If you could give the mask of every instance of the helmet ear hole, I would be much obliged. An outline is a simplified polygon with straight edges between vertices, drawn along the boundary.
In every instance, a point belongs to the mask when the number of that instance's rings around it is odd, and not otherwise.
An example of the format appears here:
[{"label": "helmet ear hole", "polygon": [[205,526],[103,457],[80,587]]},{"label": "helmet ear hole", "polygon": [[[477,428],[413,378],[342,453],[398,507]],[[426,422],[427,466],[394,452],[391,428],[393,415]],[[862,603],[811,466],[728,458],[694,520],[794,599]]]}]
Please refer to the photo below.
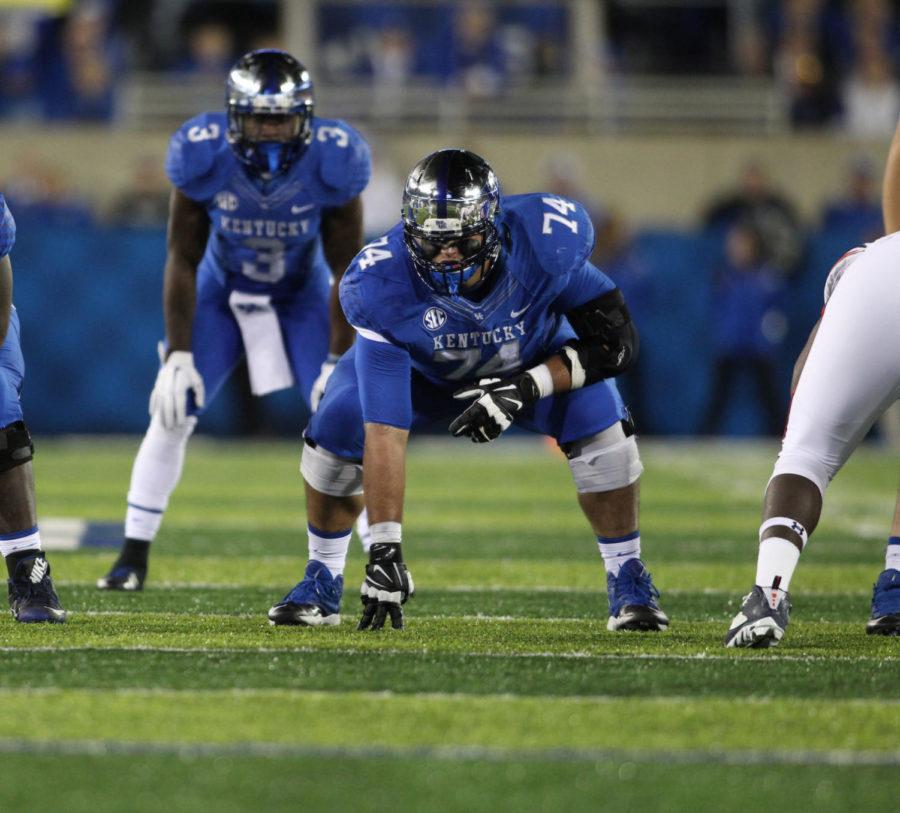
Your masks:
[{"label": "helmet ear hole", "polygon": [[[402,214],[405,242],[416,272],[426,285],[442,294],[456,295],[461,289],[472,292],[483,286],[493,270],[500,248],[498,229],[501,195],[499,181],[488,163],[478,155],[463,149],[444,149],[427,156],[414,167],[407,180],[403,196]],[[485,269],[475,283],[469,282],[480,267]]]}]

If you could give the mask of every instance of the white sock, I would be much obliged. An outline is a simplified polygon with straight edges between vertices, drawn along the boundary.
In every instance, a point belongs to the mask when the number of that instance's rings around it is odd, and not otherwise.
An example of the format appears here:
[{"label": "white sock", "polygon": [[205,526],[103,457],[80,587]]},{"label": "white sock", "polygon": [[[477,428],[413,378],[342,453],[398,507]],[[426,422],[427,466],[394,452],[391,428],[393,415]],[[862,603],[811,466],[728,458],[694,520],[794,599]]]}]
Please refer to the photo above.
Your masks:
[{"label": "white sock", "polygon": [[598,545],[604,564],[607,573],[617,576],[623,564],[630,560],[640,558],[640,537],[639,530],[624,537],[610,538],[597,536]]},{"label": "white sock", "polygon": [[900,570],[900,537],[891,536],[887,544],[885,562],[885,569],[893,569]]},{"label": "white sock", "polygon": [[41,541],[38,526],[34,527],[10,534],[0,535],[0,555],[5,557],[11,554],[29,550],[41,550]]},{"label": "white sock", "polygon": [[372,543],[371,533],[366,509],[364,508],[357,520],[355,527],[356,532],[359,538],[364,553],[368,554],[370,548]]},{"label": "white sock", "polygon": [[800,551],[792,542],[778,537],[771,537],[761,541],[759,547],[756,578],[756,584],[765,588],[773,588],[787,592],[794,571],[799,561]]},{"label": "white sock", "polygon": [[130,487],[127,498],[128,505],[125,522],[125,537],[151,542],[159,530],[169,499],[181,476],[187,443],[197,423],[196,417],[189,417],[182,426],[169,430],[165,429],[158,417],[154,416],[137,454],[133,467]]},{"label": "white sock", "polygon": [[308,525],[309,558],[323,563],[328,569],[333,577],[343,574],[351,536],[351,529],[337,532],[328,532],[322,531],[312,525]]}]

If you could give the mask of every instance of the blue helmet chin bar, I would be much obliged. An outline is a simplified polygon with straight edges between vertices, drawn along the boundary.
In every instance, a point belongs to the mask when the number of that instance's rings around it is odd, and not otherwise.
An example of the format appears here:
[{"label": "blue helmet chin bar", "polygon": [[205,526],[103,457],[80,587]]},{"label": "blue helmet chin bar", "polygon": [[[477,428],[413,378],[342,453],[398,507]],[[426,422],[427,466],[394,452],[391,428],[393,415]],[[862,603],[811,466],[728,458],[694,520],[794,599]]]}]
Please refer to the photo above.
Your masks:
[{"label": "blue helmet chin bar", "polygon": [[[476,263],[460,268],[458,263],[442,263],[433,265],[428,272],[434,289],[439,292],[454,297],[459,295],[460,291],[471,278],[475,276],[481,267],[482,263]],[[469,290],[477,290],[480,284]]]}]

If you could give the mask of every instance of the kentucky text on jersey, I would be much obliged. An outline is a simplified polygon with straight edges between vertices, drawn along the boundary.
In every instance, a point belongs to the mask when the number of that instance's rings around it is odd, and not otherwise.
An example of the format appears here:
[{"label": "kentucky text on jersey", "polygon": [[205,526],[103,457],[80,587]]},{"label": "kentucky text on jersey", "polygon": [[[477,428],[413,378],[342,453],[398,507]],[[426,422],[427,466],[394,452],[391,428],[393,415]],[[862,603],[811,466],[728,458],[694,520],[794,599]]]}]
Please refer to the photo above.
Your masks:
[{"label": "kentucky text on jersey", "polygon": [[219,226],[222,231],[245,236],[272,237],[284,238],[289,237],[298,237],[309,232],[310,220],[288,221],[238,219],[222,215]]},{"label": "kentucky text on jersey", "polygon": [[525,322],[524,320],[511,325],[505,325],[496,327],[488,331],[472,331],[465,333],[450,333],[433,336],[434,350],[453,349],[463,349],[512,341],[526,335]]},{"label": "kentucky text on jersey", "polygon": [[186,122],[171,138],[165,168],[172,183],[187,197],[204,206],[210,219],[211,236],[198,270],[200,280],[212,278],[221,286],[253,293],[278,294],[299,290],[313,280],[327,284],[331,274],[324,257],[320,229],[323,211],[343,206],[362,192],[371,172],[369,149],[363,138],[351,127],[342,121],[313,118],[313,140],[300,160],[265,184],[250,178],[226,141],[225,113],[204,113]]}]

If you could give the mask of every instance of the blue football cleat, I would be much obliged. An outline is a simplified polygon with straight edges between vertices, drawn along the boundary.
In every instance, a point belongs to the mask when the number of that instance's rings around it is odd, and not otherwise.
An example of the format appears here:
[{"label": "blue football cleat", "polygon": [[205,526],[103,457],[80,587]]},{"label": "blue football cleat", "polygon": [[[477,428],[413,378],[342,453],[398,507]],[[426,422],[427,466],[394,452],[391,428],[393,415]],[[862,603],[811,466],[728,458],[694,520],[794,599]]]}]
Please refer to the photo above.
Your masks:
[{"label": "blue football cleat", "polygon": [[142,591],[148,569],[115,564],[107,575],[97,580],[96,585],[98,589],[124,591]]},{"label": "blue football cleat", "polygon": [[789,595],[786,591],[755,585],[753,589],[744,599],[741,609],[732,621],[724,641],[725,647],[763,648],[776,646],[783,637],[788,624],[791,607]]},{"label": "blue football cleat", "polygon": [[280,603],[269,609],[268,616],[271,625],[327,626],[340,624],[340,606],[343,588],[343,576],[333,577],[327,567],[319,561],[310,560],[307,565],[304,577],[284,598]]},{"label": "blue football cleat", "polygon": [[894,569],[887,569],[882,572],[873,588],[872,605],[872,614],[866,626],[866,633],[893,636],[900,636],[900,570]]},{"label": "blue football cleat", "polygon": [[50,565],[41,554],[19,560],[12,578],[8,580],[8,590],[10,610],[16,621],[23,623],[39,623],[43,622],[58,623],[65,622],[67,614],[61,606],[50,576]]},{"label": "blue football cleat", "polygon": [[610,614],[607,626],[609,631],[635,630],[640,631],[661,631],[667,629],[669,620],[656,601],[660,594],[653,584],[650,574],[639,559],[631,559],[622,565],[618,575],[607,574],[607,584]]}]

